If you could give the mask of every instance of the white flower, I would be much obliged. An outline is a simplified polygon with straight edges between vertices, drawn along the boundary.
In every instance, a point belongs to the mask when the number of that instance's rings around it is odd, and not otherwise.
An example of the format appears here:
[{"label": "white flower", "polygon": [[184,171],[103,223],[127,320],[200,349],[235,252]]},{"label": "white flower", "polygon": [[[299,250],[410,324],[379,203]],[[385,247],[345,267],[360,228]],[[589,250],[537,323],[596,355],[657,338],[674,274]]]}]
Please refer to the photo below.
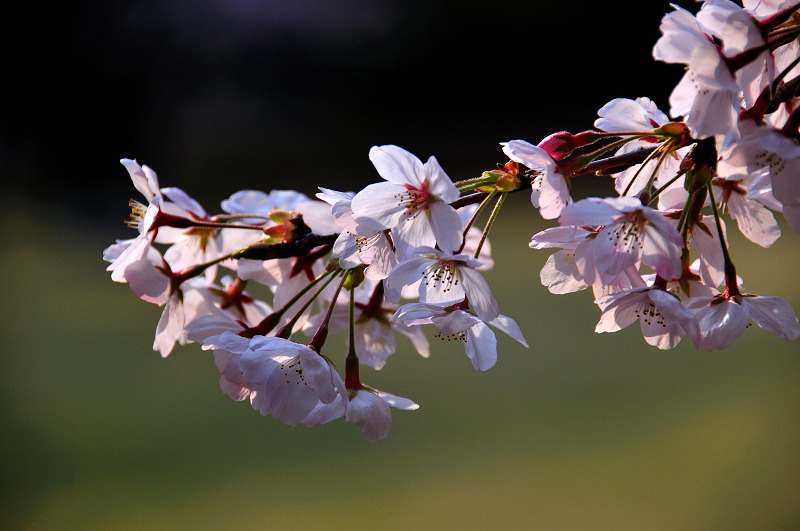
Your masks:
[{"label": "white flower", "polygon": [[371,184],[356,194],[351,204],[355,220],[359,223],[368,223],[364,218],[378,224],[382,229],[391,229],[394,237],[410,247],[436,245],[445,250],[454,251],[461,246],[463,229],[460,218],[451,204],[461,194],[433,156],[424,165],[417,157],[396,145],[372,146],[369,156],[381,177],[388,182]]},{"label": "white flower", "polygon": [[605,199],[590,197],[565,208],[559,220],[560,225],[598,225],[603,227],[592,242],[595,261],[598,271],[607,278],[616,276],[629,267],[638,265],[640,261],[652,267],[658,275],[667,280],[680,277],[681,271],[681,254],[683,242],[680,234],[659,211],[642,205],[638,198],[628,197],[607,198]]},{"label": "white flower", "polygon": [[288,425],[299,425],[320,402],[327,404],[333,402],[338,394],[346,393],[341,377],[325,358],[307,346],[284,339],[273,337],[256,336],[250,342],[248,348],[241,356],[239,363],[245,381],[250,382],[254,395],[251,401],[253,407],[263,415],[270,415]]},{"label": "white flower", "polygon": [[694,137],[700,139],[712,136],[724,137],[724,144],[728,145],[739,138],[737,124],[741,93],[734,77],[720,52],[693,15],[682,8],[672,5],[676,10],[663,16],[660,28],[662,35],[653,47],[653,57],[657,60],[688,65],[686,72],[670,96],[671,116],[683,116]]},{"label": "white flower", "polygon": [[684,305],[694,313],[701,332],[701,345],[708,350],[727,348],[739,337],[752,321],[768,333],[787,340],[793,340],[800,337],[800,324],[797,317],[787,302],[781,298],[750,295],[732,296],[722,294],[711,297],[707,296],[691,297]]},{"label": "white flower", "polygon": [[551,156],[542,148],[531,144],[523,140],[513,140],[502,144],[504,153],[513,161],[522,164],[537,173],[531,184],[532,188],[531,201],[534,207],[538,208],[543,219],[554,219],[558,217],[564,207],[572,202],[567,181],[558,171],[558,166]]},{"label": "white flower", "polygon": [[604,310],[594,332],[600,333],[617,331],[630,325],[638,319],[644,338],[647,343],[660,349],[670,349],[675,347],[683,336],[689,336],[696,348],[699,344],[700,332],[692,312],[683,307],[679,299],[668,292],[656,286],[644,286],[635,288],[599,299],[598,303]]},{"label": "white flower", "polygon": [[350,269],[362,264],[369,266],[364,270],[365,277],[371,279],[382,279],[386,277],[397,262],[397,258],[387,231],[367,218],[361,218],[361,224],[355,221],[352,209],[352,199],[355,194],[340,192],[320,187],[321,192],[316,196],[331,205],[331,213],[342,231],[333,245],[332,256],[338,258],[340,267],[344,269]]},{"label": "white flower", "polygon": [[330,404],[319,403],[304,420],[303,424],[309,427],[327,423],[344,416],[348,423],[353,423],[361,429],[368,441],[373,442],[384,439],[388,434],[392,420],[390,408],[410,411],[418,409],[419,405],[409,399],[396,396],[370,387],[362,386],[358,390],[348,389],[349,399],[342,399],[341,395],[337,395],[336,399]]},{"label": "white flower", "polygon": [[[399,293],[403,286],[418,285],[420,302],[444,305],[462,302],[466,297],[470,305],[482,320],[490,321],[499,315],[499,308],[488,284],[477,268],[481,266],[480,261],[468,255],[447,253],[433,248],[419,247],[417,256],[399,264],[385,280],[387,296],[391,293]],[[389,302],[398,302],[396,299]]]},{"label": "white flower", "polygon": [[453,307],[447,308],[431,304],[419,303],[409,303],[399,308],[391,320],[411,326],[416,325],[431,324],[435,325],[439,332],[436,336],[449,341],[455,340],[464,342],[466,354],[476,369],[486,371],[496,364],[497,358],[496,337],[486,323],[502,331],[526,347],[527,343],[515,321],[511,318],[500,314],[494,319],[485,322],[478,317],[467,311]]}]

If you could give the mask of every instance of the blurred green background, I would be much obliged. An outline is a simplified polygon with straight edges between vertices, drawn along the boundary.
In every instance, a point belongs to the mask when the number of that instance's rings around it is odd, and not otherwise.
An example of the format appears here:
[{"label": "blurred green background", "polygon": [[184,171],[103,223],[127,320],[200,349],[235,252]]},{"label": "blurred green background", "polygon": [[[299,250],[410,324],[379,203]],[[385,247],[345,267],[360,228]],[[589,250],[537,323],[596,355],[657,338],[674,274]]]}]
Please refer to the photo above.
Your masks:
[{"label": "blurred green background", "polygon": [[[554,297],[538,283],[538,273],[549,253],[527,248],[528,237],[545,226],[527,203],[527,193],[510,198],[492,240],[497,266],[486,274],[504,313],[516,318],[530,343],[530,350],[499,336],[499,364],[485,374],[474,370],[460,347],[432,339],[433,354],[424,360],[405,341],[383,370],[362,375],[367,383],[415,400],[422,406],[415,412],[394,411],[392,429],[384,442],[367,443],[358,428],[339,422],[316,428],[288,427],[222,395],[212,357],[193,344],[177,349],[165,360],[149,349],[160,310],[136,299],[125,285],[111,283],[100,258],[106,231],[71,234],[68,225],[46,225],[18,210],[3,213],[3,226],[18,226],[2,250],[2,271],[6,280],[1,385],[3,404],[2,467],[4,507],[0,520],[4,529],[199,529],[246,528],[297,529],[412,529],[792,529],[800,525],[800,361],[797,342],[785,342],[752,327],[728,351],[695,351],[686,341],[670,352],[647,347],[635,325],[616,334],[593,334],[598,314],[587,292]],[[793,276],[800,256],[799,235],[789,233],[764,252],[734,236],[733,255],[750,291],[785,296],[796,310],[800,307],[800,285]],[[327,354],[341,363],[345,353],[335,351],[342,338],[334,334],[326,346]]]},{"label": "blurred green background", "polygon": [[[503,161],[498,142],[520,137],[535,143],[553,131],[589,129],[599,108],[613,97],[649,96],[663,109],[682,68],[652,62],[650,55],[667,2],[637,4],[636,25],[620,14],[631,5],[622,1],[541,4],[520,0],[468,3],[444,0],[232,1],[139,0],[132,2],[89,1],[48,6],[20,3],[5,41],[6,103],[0,117],[0,161],[4,166],[1,265],[4,280],[0,356],[1,529],[350,529],[800,529],[800,347],[751,327],[728,351],[704,352],[683,343],[669,352],[647,347],[635,325],[613,335],[593,333],[599,314],[587,292],[554,297],[538,281],[548,252],[528,249],[529,236],[545,227],[524,193],[510,197],[491,238],[497,265],[486,274],[504,313],[516,319],[532,347],[528,349],[499,335],[499,362],[488,373],[475,372],[461,348],[434,340],[432,357],[422,360],[405,340],[383,370],[364,374],[365,382],[419,402],[419,411],[395,413],[388,439],[371,445],[355,427],[339,422],[313,429],[286,426],[222,395],[211,355],[194,345],[178,348],[166,360],[150,349],[160,310],[135,298],[127,286],[110,282],[101,250],[132,232],[124,226],[128,199],[137,195],[119,158],[135,158],[157,170],[163,186],[180,186],[211,211],[238,189],[294,188],[312,195],[318,186],[355,190],[378,179],[366,155],[373,144],[395,143],[424,159],[434,154],[453,180],[473,177]],[[733,257],[748,291],[785,297],[800,312],[800,236],[788,232],[770,249],[755,248],[731,229]],[[599,191],[589,180],[575,184],[579,196]],[[331,336],[325,352],[334,359],[341,336]]]}]

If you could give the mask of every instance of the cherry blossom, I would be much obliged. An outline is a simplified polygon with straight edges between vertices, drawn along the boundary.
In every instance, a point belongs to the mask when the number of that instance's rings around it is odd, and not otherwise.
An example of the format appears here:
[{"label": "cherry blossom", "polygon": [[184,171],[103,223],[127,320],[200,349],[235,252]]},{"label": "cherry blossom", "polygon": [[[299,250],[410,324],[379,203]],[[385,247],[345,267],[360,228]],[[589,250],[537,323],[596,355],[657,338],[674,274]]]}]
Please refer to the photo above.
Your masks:
[{"label": "cherry blossom", "polygon": [[751,295],[735,296],[722,294],[711,297],[703,296],[690,298],[684,305],[694,313],[701,332],[701,344],[703,348],[710,350],[727,348],[741,335],[752,321],[768,333],[787,340],[797,339],[800,335],[800,324],[796,315],[787,302],[780,297]]},{"label": "cherry blossom", "polygon": [[493,367],[497,361],[497,343],[495,335],[486,323],[507,334],[524,346],[529,347],[527,343],[515,321],[511,318],[503,315],[499,315],[493,319],[485,322],[477,316],[457,306],[445,307],[432,304],[420,303],[409,303],[399,308],[392,317],[392,321],[400,322],[410,326],[414,325],[431,324],[435,325],[439,332],[436,337],[450,341],[454,340],[464,342],[466,353],[476,369],[485,371]]},{"label": "cherry blossom", "polygon": [[482,265],[480,261],[468,255],[448,253],[428,247],[418,247],[417,256],[399,264],[385,280],[386,290],[396,290],[405,285],[417,285],[420,302],[445,305],[463,301],[466,297],[469,301],[470,305],[481,319],[490,321],[498,316],[499,308],[488,284],[477,269]]},{"label": "cherry blossom", "polygon": [[631,266],[642,262],[653,268],[656,273],[663,278],[669,280],[680,276],[682,239],[677,231],[659,211],[642,205],[640,199],[629,197],[616,198],[587,198],[565,208],[559,220],[560,225],[597,225],[602,227],[592,245],[595,262],[599,272],[607,278],[615,276]]},{"label": "cherry blossom", "polygon": [[369,185],[355,195],[351,204],[355,221],[360,224],[376,223],[384,229],[392,229],[398,240],[411,247],[439,245],[443,250],[454,251],[461,246],[461,220],[453,207],[448,204],[459,197],[458,190],[433,156],[424,164],[411,153],[395,145],[373,146],[369,153],[369,157],[380,175],[386,182]]},{"label": "cherry blossom", "polygon": [[572,202],[568,184],[565,178],[559,172],[558,166],[551,156],[542,148],[522,140],[513,140],[501,144],[504,153],[513,161],[523,165],[535,171],[536,175],[531,184],[532,188],[531,201],[534,207],[538,208],[541,216],[545,219],[557,219],[563,208]]}]

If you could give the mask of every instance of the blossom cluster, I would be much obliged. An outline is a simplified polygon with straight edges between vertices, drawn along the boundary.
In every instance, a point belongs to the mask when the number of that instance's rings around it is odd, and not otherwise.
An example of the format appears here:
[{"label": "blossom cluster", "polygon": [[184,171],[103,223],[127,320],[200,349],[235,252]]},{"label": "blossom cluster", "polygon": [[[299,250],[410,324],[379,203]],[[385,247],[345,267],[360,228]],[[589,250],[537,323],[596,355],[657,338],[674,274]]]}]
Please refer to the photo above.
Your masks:
[{"label": "blossom cluster", "polygon": [[[358,426],[370,442],[387,437],[394,409],[415,410],[416,402],[373,387],[361,379],[361,366],[380,371],[397,348],[396,336],[403,336],[422,357],[430,354],[426,329],[442,339],[461,342],[474,369],[486,371],[497,363],[497,330],[528,347],[516,320],[502,313],[483,272],[494,266],[488,236],[508,194],[530,190],[532,207],[555,225],[531,236],[530,248],[552,250],[539,278],[552,294],[566,294],[590,289],[600,314],[595,332],[614,332],[639,322],[645,342],[660,349],[672,349],[685,337],[697,349],[725,349],[753,323],[770,334],[792,341],[800,336],[799,319],[784,298],[746,293],[727,246],[728,224],[757,246],[769,247],[781,236],[780,216],[791,231],[800,232],[800,18],[798,0],[753,1],[705,0],[695,15],[677,6],[663,17],[652,57],[658,61],[685,65],[685,74],[670,95],[668,115],[647,97],[613,99],[601,107],[591,129],[576,133],[559,130],[535,144],[520,138],[499,143],[502,161],[474,178],[454,182],[433,156],[426,161],[395,145],[372,146],[368,154],[381,180],[354,192],[321,187],[314,198],[293,190],[240,190],[221,202],[221,212],[212,215],[180,188],[162,187],[154,170],[130,158],[121,160],[142,200],[131,200],[130,225],[138,234],[106,247],[103,256],[113,281],[126,283],[141,300],[163,307],[152,348],[166,358],[177,344],[196,343],[213,354],[224,394],[288,425],[314,426],[341,419]],[[572,200],[574,178],[591,175],[613,181],[615,196]],[[322,353],[330,332],[347,331],[344,361]]]}]

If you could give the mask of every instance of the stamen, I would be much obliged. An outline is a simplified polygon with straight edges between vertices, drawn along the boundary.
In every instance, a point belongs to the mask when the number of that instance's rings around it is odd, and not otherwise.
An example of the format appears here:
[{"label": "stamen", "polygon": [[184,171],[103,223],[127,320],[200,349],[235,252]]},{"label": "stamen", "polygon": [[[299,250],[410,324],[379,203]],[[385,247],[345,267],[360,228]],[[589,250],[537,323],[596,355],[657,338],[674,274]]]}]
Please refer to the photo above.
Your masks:
[{"label": "stamen", "polygon": [[294,380],[296,385],[302,384],[307,386],[307,384],[304,380],[303,371],[299,358],[296,357],[281,363],[281,370],[286,378],[286,383],[289,384]]},{"label": "stamen", "polygon": [[635,309],[635,314],[643,323],[648,325],[655,324],[663,328],[667,327],[665,318],[653,301],[649,298],[647,298]]},{"label": "stamen", "polygon": [[438,332],[434,336],[435,338],[448,341],[448,342],[453,341],[461,341],[465,344],[467,342],[466,333],[464,332],[447,334],[447,336],[440,331],[436,331]]},{"label": "stamen", "polygon": [[608,237],[614,247],[620,249],[624,249],[626,253],[630,253],[635,249],[643,249],[643,237],[640,228],[640,223],[635,215],[628,220],[618,224]]},{"label": "stamen", "polygon": [[430,202],[430,195],[427,190],[427,186],[423,182],[423,189],[418,189],[406,184],[406,190],[401,193],[395,194],[394,198],[398,203],[399,206],[404,206],[405,210],[404,215],[410,219],[414,218],[421,211],[427,209]]},{"label": "stamen", "polygon": [[436,262],[427,268],[422,273],[422,278],[426,287],[430,287],[434,289],[440,289],[445,293],[449,292],[452,288],[458,285],[459,279],[458,269],[453,260],[443,260]]},{"label": "stamen", "polygon": [[147,206],[140,202],[130,198],[129,207],[131,208],[130,219],[125,221],[125,223],[128,227],[135,228],[141,232],[145,215],[147,210]]}]

